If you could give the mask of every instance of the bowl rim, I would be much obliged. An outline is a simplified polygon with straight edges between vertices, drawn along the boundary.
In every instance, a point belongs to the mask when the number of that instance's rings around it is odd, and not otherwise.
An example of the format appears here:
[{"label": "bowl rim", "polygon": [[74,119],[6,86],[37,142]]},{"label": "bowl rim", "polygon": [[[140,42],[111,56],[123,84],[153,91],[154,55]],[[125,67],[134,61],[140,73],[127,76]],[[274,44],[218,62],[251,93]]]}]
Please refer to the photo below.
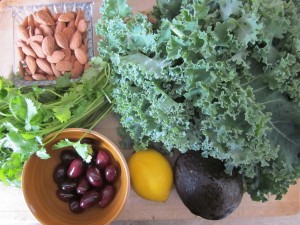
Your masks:
[{"label": "bowl rim", "polygon": [[[129,198],[130,188],[130,175],[129,170],[126,159],[120,149],[108,138],[104,135],[98,132],[91,130],[83,128],[66,128],[61,131],[57,131],[49,134],[43,139],[43,142],[49,141],[53,138],[57,138],[60,134],[62,134],[66,132],[78,132],[83,133],[83,136],[87,134],[90,134],[99,138],[103,140],[113,148],[117,153],[121,160],[119,163],[123,164],[125,170],[124,170],[127,183],[125,192],[126,192],[124,197],[122,200],[121,205],[116,212],[108,222],[107,224],[110,224],[119,215],[121,211],[124,207],[127,199]],[[46,224],[45,221],[36,214],[34,209],[30,207],[29,206],[28,201],[29,203],[29,196],[25,194],[25,190],[24,186],[26,182],[25,183],[25,178],[24,173],[25,175],[26,168],[29,164],[29,159],[35,155],[31,155],[30,157],[24,164],[21,177],[21,188],[24,200],[29,210],[34,217],[35,218],[42,224]]]}]

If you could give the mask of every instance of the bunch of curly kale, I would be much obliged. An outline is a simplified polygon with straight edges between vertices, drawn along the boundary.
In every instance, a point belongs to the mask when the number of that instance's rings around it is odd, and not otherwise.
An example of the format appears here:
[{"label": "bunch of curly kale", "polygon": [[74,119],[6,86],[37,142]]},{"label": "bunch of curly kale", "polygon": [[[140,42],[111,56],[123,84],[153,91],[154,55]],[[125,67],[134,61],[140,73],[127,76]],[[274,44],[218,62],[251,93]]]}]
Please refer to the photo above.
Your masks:
[{"label": "bunch of curly kale", "polygon": [[300,25],[297,1],[271,0],[206,0],[158,1],[154,11],[158,19],[156,24],[149,23],[147,16],[140,13],[134,14],[125,0],[114,1],[105,0],[101,9],[102,18],[96,26],[96,30],[103,38],[99,45],[100,54],[107,60],[111,60],[114,73],[114,82],[117,86],[113,92],[116,102],[115,111],[121,115],[121,122],[134,140],[136,149],[146,148],[151,142],[162,143],[167,152],[176,149],[182,152],[189,150],[201,150],[204,156],[210,156],[223,160],[228,174],[236,166],[244,178],[246,190],[254,200],[266,201],[269,195],[276,195],[279,200],[287,191],[289,185],[294,184],[300,176]]}]

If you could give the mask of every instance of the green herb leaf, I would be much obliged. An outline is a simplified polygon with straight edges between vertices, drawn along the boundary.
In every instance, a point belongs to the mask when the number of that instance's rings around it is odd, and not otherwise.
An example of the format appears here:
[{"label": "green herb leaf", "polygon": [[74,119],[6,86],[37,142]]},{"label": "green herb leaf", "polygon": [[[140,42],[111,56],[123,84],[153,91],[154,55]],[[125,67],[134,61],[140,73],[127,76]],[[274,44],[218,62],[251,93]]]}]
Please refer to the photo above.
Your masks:
[{"label": "green herb leaf", "polygon": [[57,119],[62,123],[67,122],[71,117],[71,112],[69,108],[69,106],[60,106],[53,108],[53,110]]},{"label": "green herb leaf", "polygon": [[[56,85],[41,87],[32,86],[28,87],[17,87],[0,76],[0,172],[0,181],[6,184],[13,185],[19,185],[23,164],[31,155],[35,154],[43,159],[49,158],[45,148],[45,144],[42,140],[47,135],[54,132],[59,132],[67,127],[81,127],[90,129],[108,113],[112,107],[113,101],[110,101],[113,85],[109,82],[110,74],[110,69],[108,63],[98,59],[90,63],[90,69],[86,70],[83,75],[88,74],[93,79],[84,81],[71,82],[68,74],[58,79]],[[79,144],[74,144],[84,159],[90,160],[87,147]]]},{"label": "green herb leaf", "polygon": [[37,115],[37,109],[32,100],[31,100],[27,98],[25,98],[25,99],[27,106],[27,111],[26,115],[27,113],[25,120],[25,128],[26,130],[30,130],[33,129],[33,128],[30,123],[34,116]]},{"label": "green herb leaf", "polygon": [[59,141],[57,144],[56,143],[53,147],[53,149],[58,149],[71,146],[74,148],[81,157],[83,159],[88,163],[91,162],[92,157],[91,155],[93,151],[91,145],[87,144],[81,144],[80,141],[74,142],[71,141],[67,139]]},{"label": "green herb leaf", "polygon": [[42,148],[36,152],[36,155],[42,159],[49,159],[50,157],[50,156],[47,152],[45,148]]}]

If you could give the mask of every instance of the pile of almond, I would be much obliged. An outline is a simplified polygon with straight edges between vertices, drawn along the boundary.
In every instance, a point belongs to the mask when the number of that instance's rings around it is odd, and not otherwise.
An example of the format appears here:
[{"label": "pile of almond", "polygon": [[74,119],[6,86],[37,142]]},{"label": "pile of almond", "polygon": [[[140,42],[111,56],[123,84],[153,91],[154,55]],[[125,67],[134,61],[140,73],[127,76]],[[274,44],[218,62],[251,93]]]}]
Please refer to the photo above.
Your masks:
[{"label": "pile of almond", "polygon": [[19,40],[17,41],[19,60],[19,64],[20,76],[26,80],[54,80],[67,72],[71,72],[71,78],[79,78],[83,73],[84,69],[87,65],[88,60],[87,47],[87,32],[88,22],[85,20],[83,11],[52,14],[46,6],[40,10],[31,14],[24,19],[23,23],[18,26],[18,34]]}]

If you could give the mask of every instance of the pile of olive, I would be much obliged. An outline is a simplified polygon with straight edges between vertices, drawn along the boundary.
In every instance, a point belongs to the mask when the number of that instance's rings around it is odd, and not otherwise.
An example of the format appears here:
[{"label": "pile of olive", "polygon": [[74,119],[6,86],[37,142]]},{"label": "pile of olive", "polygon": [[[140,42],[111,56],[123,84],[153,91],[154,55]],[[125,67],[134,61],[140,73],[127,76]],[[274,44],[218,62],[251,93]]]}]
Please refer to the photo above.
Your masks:
[{"label": "pile of olive", "polygon": [[[114,184],[118,177],[118,170],[116,166],[112,164],[112,160],[107,150],[99,146],[92,144],[94,153],[91,163],[87,164],[77,153],[75,150],[63,150],[60,155],[61,162],[55,169],[53,176],[58,188],[56,192],[57,197],[63,201],[68,202],[70,211],[74,213],[81,213],[86,209],[98,204],[100,208],[105,207],[110,204],[114,197],[116,192]],[[83,139],[84,142],[88,143],[92,143],[93,139]]]}]

